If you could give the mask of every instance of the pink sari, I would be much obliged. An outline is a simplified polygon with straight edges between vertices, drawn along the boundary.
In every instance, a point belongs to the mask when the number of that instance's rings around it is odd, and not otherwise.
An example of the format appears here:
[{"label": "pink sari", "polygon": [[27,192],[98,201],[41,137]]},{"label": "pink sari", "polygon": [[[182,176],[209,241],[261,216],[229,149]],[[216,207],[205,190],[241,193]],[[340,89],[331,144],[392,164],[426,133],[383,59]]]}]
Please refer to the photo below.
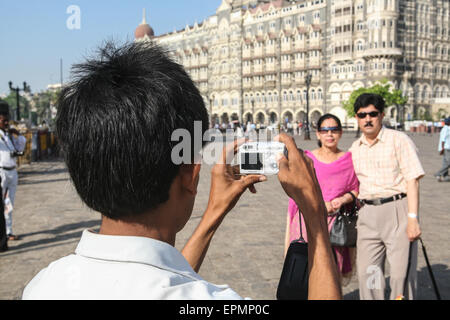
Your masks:
[{"label": "pink sari", "polygon": [[[359,183],[354,170],[351,153],[349,152],[337,160],[329,164],[321,162],[309,151],[305,151],[305,154],[313,160],[317,177],[322,193],[324,201],[329,202],[334,199],[341,196],[350,191],[359,191]],[[289,203],[288,212],[290,224],[290,233],[289,238],[291,242],[299,238],[300,234],[298,207],[294,201],[290,198]],[[338,267],[341,274],[349,274],[352,270],[352,266],[349,248],[343,247],[333,247],[336,254]],[[328,227],[330,232],[336,216],[328,216]],[[302,216],[302,224],[303,238],[307,241],[306,227]]]}]

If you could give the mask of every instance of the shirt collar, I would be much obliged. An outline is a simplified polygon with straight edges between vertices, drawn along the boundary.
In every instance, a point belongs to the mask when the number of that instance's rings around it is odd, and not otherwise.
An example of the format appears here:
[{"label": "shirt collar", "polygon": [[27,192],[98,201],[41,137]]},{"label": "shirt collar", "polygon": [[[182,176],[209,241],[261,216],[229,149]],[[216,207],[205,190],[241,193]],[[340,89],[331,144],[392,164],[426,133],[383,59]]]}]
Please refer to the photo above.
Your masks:
[{"label": "shirt collar", "polygon": [[[383,125],[375,140],[374,141],[373,145],[379,141],[382,142],[386,141],[385,140],[385,131],[386,131],[384,126]],[[364,134],[362,134],[360,139],[359,141],[359,145],[363,144],[368,145],[370,145],[369,144]]]},{"label": "shirt collar", "polygon": [[124,262],[139,263],[149,265],[183,275],[198,280],[202,280],[195,272],[180,252],[172,246],[164,242],[149,238],[143,237],[102,235],[89,230],[84,230],[80,241],[75,252],[78,255],[90,258],[102,260]]}]

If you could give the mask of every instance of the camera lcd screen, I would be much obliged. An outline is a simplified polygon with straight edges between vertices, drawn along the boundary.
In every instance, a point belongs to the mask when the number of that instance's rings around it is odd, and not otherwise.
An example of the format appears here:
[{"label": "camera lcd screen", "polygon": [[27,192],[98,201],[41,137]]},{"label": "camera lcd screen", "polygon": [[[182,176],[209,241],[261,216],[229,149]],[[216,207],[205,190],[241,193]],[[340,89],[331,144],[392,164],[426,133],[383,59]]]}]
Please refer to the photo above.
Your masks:
[{"label": "camera lcd screen", "polygon": [[259,170],[263,169],[263,163],[262,158],[263,160],[263,154],[261,153],[242,153],[241,156],[241,169],[246,170]]}]

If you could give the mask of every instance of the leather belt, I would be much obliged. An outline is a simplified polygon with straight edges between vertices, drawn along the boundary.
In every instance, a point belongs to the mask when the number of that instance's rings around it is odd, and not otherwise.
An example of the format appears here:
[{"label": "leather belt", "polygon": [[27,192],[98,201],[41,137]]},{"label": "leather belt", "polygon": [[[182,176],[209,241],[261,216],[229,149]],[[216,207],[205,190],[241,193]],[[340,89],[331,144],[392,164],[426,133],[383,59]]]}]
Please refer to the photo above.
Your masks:
[{"label": "leather belt", "polygon": [[0,169],[6,170],[9,171],[16,169],[15,165],[14,167],[0,167]]},{"label": "leather belt", "polygon": [[376,206],[391,202],[397,200],[399,200],[406,197],[407,195],[403,193],[399,194],[398,194],[391,197],[383,198],[379,198],[371,200],[361,200],[362,203],[370,205],[374,205]]}]

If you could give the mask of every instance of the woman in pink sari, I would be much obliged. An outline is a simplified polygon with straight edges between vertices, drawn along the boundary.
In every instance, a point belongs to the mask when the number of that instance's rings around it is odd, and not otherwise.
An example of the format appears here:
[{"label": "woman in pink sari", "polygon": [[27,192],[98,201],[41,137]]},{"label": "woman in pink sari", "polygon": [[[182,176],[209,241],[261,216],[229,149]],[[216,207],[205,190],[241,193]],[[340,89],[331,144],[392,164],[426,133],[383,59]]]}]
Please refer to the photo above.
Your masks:
[{"label": "woman in pink sari", "polygon": [[[319,119],[317,129],[317,136],[320,148],[312,151],[305,151],[305,154],[313,160],[317,177],[328,212],[328,224],[330,232],[336,217],[336,215],[342,205],[353,202],[353,197],[348,193],[350,192],[357,198],[359,191],[359,182],[354,171],[351,153],[342,151],[338,147],[338,143],[342,135],[342,128],[340,120],[335,116],[330,114],[326,114]],[[285,255],[291,242],[300,238],[300,232],[298,208],[294,201],[290,198],[288,210],[285,243]],[[346,247],[334,247],[338,269],[343,278],[349,279],[353,273],[354,249]],[[307,241],[306,228],[302,217],[303,238]]]}]

